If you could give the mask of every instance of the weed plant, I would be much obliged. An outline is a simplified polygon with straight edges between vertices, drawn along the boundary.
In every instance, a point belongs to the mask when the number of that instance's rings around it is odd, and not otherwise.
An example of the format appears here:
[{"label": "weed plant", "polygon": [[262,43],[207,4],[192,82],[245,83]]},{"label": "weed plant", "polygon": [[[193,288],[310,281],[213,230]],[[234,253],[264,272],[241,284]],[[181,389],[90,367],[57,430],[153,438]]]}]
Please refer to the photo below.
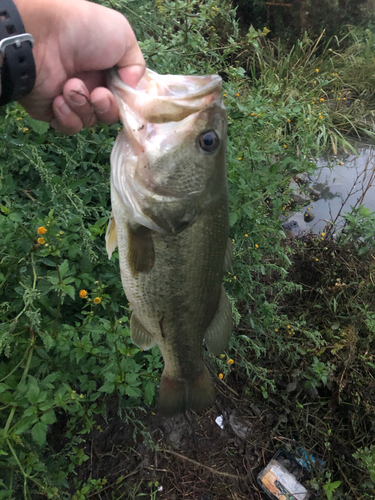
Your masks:
[{"label": "weed plant", "polygon": [[[0,251],[0,357],[0,489],[0,498],[81,498],[104,487],[105,479],[90,479],[86,485],[73,481],[76,468],[86,461],[85,438],[96,426],[96,415],[106,415],[107,402],[117,397],[120,414],[134,425],[135,432],[143,431],[141,421],[132,417],[135,408],[153,407],[163,361],[157,348],[144,353],[131,343],[129,329],[129,307],[120,282],[117,253],[109,262],[105,251],[104,236],[110,212],[109,155],[120,125],[98,126],[66,138],[27,116],[17,104],[0,111],[0,227],[3,240]],[[297,255],[311,263],[323,251],[313,240],[303,252],[298,245],[286,245],[280,219],[294,202],[288,186],[291,177],[300,172],[314,172],[314,159],[326,147],[351,149],[346,132],[372,135],[375,63],[373,34],[350,31],[343,50],[338,39],[299,40],[291,50],[285,52],[281,42],[270,42],[268,30],[239,32],[235,10],[225,0],[163,0],[150,1],[102,0],[102,4],[124,12],[134,28],[149,67],[161,73],[220,73],[224,79],[223,96],[228,112],[227,166],[230,197],[230,220],[235,258],[233,269],[225,276],[225,286],[230,295],[237,326],[227,354],[209,360],[212,371],[229,382],[235,372],[246,388],[246,396],[267,402],[278,393],[283,370],[291,373],[289,392],[296,390],[316,396],[337,378],[337,362],[321,357],[330,344],[324,328],[316,318],[289,309],[289,296],[296,302],[305,284],[289,271]],[[341,294],[341,315],[347,319],[339,322],[336,342],[345,342],[351,333],[353,309],[346,309],[346,302],[354,300],[355,313],[360,314],[362,332],[370,347],[374,326],[374,311],[362,296]],[[314,301],[338,314],[338,294],[323,305],[324,293],[317,292]],[[357,442],[358,458],[367,464],[369,460],[368,442]],[[351,236],[356,240],[355,224],[348,219]],[[374,236],[365,240],[371,255]],[[361,229],[374,231],[368,219]],[[335,471],[333,459],[326,470]]]}]

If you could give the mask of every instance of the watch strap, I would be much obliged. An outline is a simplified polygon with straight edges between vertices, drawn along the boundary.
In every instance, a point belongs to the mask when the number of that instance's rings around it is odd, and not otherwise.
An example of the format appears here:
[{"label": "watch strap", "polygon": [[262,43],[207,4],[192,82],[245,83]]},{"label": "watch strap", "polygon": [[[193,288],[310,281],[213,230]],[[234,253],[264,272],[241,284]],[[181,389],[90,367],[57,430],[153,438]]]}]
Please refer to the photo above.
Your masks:
[{"label": "watch strap", "polygon": [[0,0],[0,58],[2,58],[1,77],[1,90],[0,105],[6,104],[12,101],[18,100],[31,92],[34,86],[36,77],[36,72],[35,63],[32,51],[33,43],[33,39],[31,35],[26,33],[21,17],[13,1],[11,0]]}]

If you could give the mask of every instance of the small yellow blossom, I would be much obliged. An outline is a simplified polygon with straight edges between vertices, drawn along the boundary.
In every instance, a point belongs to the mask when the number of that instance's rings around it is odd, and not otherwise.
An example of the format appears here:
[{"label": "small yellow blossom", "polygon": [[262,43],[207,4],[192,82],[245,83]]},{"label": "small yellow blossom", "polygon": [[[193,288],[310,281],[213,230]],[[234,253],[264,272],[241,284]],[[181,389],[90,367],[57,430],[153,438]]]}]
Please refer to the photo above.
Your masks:
[{"label": "small yellow blossom", "polygon": [[47,231],[47,229],[43,226],[42,226],[37,229],[37,233],[40,235],[44,235]]},{"label": "small yellow blossom", "polygon": [[288,123],[292,120],[289,119],[287,119],[287,123]]},{"label": "small yellow blossom", "polygon": [[320,98],[320,102],[324,102],[325,99],[324,98]]},{"label": "small yellow blossom", "polygon": [[232,365],[234,362],[234,360],[233,359],[229,359],[227,362],[228,365]]},{"label": "small yellow blossom", "polygon": [[85,299],[87,295],[87,291],[83,289],[81,290],[80,290],[79,294],[80,298],[84,299],[84,297]]},{"label": "small yellow blossom", "polygon": [[251,113],[250,116],[255,116],[255,113]]},{"label": "small yellow blossom", "polygon": [[319,73],[319,69],[314,70],[318,73]]},{"label": "small yellow blossom", "polygon": [[94,303],[96,304],[100,304],[101,302],[101,298],[99,297],[95,297],[94,299]]},{"label": "small yellow blossom", "polygon": [[225,93],[224,92],[223,97],[226,97],[228,95]]},{"label": "small yellow blossom", "polygon": [[235,281],[237,278],[235,275],[234,277]]},{"label": "small yellow blossom", "polygon": [[287,325],[287,328],[290,329],[291,328],[290,325]]},{"label": "small yellow blossom", "polygon": [[245,234],[245,237],[248,237],[248,234]]},{"label": "small yellow blossom", "polygon": [[242,159],[242,157],[238,157],[238,160],[241,161]]},{"label": "small yellow blossom", "polygon": [[221,372],[219,375],[219,379],[222,380],[224,376]]},{"label": "small yellow blossom", "polygon": [[121,130],[120,127],[117,127],[117,131],[120,131]]},{"label": "small yellow blossom", "polygon": [[23,131],[25,134],[28,130],[29,132],[29,128],[24,128]]},{"label": "small yellow blossom", "polygon": [[287,147],[286,143],[285,145],[284,143],[283,148],[286,149]]},{"label": "small yellow blossom", "polygon": [[277,327],[276,329],[274,329],[275,332],[279,332],[278,331]]},{"label": "small yellow blossom", "polygon": [[84,395],[82,394],[80,394],[80,398],[83,399],[84,397]]},{"label": "small yellow blossom", "polygon": [[346,97],[344,97],[343,100],[346,101]]},{"label": "small yellow blossom", "polygon": [[319,119],[323,119],[323,116],[321,115],[319,115]]},{"label": "small yellow blossom", "polygon": [[43,244],[45,243],[45,239],[42,237],[41,237],[37,239],[37,242],[42,245]]},{"label": "small yellow blossom", "polygon": [[338,163],[342,166],[343,164],[343,162]]},{"label": "small yellow blossom", "polygon": [[313,83],[314,83],[315,86],[317,83],[317,81],[315,79]]},{"label": "small yellow blossom", "polygon": [[236,93],[236,97],[240,96],[240,94],[238,93]]},{"label": "small yellow blossom", "polygon": [[314,260],[318,261],[320,259],[317,258]]},{"label": "small yellow blossom", "polygon": [[235,243],[235,239],[232,239],[232,242]]},{"label": "small yellow blossom", "polygon": [[258,248],[258,244],[255,244],[255,247]]},{"label": "small yellow blossom", "polygon": [[224,359],[225,357],[224,353],[223,355],[222,353],[220,356],[221,359]]},{"label": "small yellow blossom", "polygon": [[323,231],[321,234],[324,238],[325,234]]},{"label": "small yellow blossom", "polygon": [[312,109],[311,114],[314,114],[314,111]]},{"label": "small yellow blossom", "polygon": [[336,99],[339,101],[342,99],[340,97]]}]

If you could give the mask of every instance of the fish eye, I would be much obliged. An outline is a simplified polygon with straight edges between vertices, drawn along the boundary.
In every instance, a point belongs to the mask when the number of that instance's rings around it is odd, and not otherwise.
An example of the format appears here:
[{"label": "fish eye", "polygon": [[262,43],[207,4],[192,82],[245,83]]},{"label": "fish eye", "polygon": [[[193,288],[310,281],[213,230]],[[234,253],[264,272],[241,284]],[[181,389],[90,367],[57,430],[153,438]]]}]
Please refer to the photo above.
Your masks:
[{"label": "fish eye", "polygon": [[218,148],[219,144],[219,139],[217,135],[214,131],[207,131],[203,133],[202,133],[199,138],[199,145],[202,150],[209,153],[213,152]]}]

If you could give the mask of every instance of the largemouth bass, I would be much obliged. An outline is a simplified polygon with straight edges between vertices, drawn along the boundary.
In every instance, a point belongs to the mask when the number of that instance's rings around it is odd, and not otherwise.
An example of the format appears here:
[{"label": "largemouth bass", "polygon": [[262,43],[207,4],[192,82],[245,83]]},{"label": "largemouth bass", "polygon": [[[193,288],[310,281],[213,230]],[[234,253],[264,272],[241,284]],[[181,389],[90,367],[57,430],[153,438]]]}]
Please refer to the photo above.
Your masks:
[{"label": "largemouth bass", "polygon": [[130,324],[132,340],[138,347],[146,350],[158,343],[165,363],[160,385],[158,408],[162,414],[169,416],[190,408],[199,412],[216,401],[213,382],[202,358],[203,338],[210,353],[218,355],[226,348],[231,334],[232,322],[231,306],[222,286],[223,270],[230,265],[232,248],[228,239],[229,227],[226,163],[226,139],[227,117],[221,98],[221,78],[215,75],[205,76],[184,76],[162,75],[148,70],[136,89],[127,86],[119,78],[115,71],[111,72],[110,87],[117,100],[124,128],[116,139],[111,156],[111,191],[112,215],[106,237],[109,258],[118,244],[122,283],[132,311]]}]

